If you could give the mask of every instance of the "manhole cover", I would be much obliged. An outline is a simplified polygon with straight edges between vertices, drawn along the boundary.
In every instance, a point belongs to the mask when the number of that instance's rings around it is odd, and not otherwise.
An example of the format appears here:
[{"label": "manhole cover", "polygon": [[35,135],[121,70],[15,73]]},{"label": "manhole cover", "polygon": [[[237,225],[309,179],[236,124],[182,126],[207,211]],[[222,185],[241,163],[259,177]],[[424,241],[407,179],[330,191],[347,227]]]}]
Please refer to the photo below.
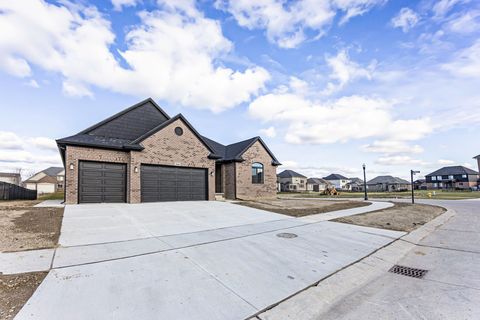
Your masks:
[{"label": "manhole cover", "polygon": [[276,235],[277,237],[286,238],[293,238],[297,237],[297,235],[293,233],[280,233]]},{"label": "manhole cover", "polygon": [[418,278],[423,278],[428,271],[429,270],[419,269],[397,265],[395,265],[388,271],[393,273],[411,277]]}]

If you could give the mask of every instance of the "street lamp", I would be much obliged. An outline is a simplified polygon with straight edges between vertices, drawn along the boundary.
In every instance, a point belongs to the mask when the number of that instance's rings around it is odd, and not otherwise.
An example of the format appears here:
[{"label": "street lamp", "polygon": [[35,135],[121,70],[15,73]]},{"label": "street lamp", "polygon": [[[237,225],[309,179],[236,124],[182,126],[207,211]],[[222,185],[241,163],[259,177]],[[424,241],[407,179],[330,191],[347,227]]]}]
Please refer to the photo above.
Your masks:
[{"label": "street lamp", "polygon": [[362,166],[363,170],[364,180],[364,200],[368,200],[367,190],[366,177],[366,166],[364,163]]},{"label": "street lamp", "polygon": [[413,178],[415,174],[420,173],[420,171],[409,170],[411,171],[411,190],[412,204],[414,204],[414,185]]}]

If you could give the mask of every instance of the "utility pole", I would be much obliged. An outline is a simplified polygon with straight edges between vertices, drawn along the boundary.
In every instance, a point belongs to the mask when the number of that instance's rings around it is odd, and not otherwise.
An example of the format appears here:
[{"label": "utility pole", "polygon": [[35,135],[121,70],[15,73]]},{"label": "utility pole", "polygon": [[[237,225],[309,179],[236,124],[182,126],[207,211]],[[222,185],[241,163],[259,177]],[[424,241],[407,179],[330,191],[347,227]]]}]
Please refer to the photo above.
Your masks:
[{"label": "utility pole", "polygon": [[363,170],[364,180],[364,199],[365,201],[368,200],[367,190],[366,177],[366,166],[364,163],[362,166]]},{"label": "utility pole", "polygon": [[414,182],[413,178],[416,173],[420,173],[420,171],[409,170],[411,171],[411,198],[412,204],[416,203],[414,201]]}]

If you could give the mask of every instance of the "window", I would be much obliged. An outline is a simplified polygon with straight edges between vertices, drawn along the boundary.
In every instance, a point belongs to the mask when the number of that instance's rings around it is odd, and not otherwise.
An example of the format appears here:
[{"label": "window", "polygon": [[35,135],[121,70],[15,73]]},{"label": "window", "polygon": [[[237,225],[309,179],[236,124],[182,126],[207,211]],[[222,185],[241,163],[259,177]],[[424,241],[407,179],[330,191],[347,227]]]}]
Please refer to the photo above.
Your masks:
[{"label": "window", "polygon": [[467,175],[466,174],[462,174],[462,178],[467,178]]},{"label": "window", "polygon": [[437,179],[437,177],[436,176],[432,176],[431,179],[432,181],[436,181]]},{"label": "window", "polygon": [[437,180],[442,180],[442,176],[437,176]]},{"label": "window", "polygon": [[453,180],[454,178],[454,176],[453,175],[449,175],[448,178],[449,180]]},{"label": "window", "polygon": [[264,175],[263,164],[259,163],[253,163],[252,168],[252,183],[255,184],[263,184],[264,182]]},{"label": "window", "polygon": [[180,127],[176,127],[174,130],[176,135],[179,136],[183,135],[183,129]]}]

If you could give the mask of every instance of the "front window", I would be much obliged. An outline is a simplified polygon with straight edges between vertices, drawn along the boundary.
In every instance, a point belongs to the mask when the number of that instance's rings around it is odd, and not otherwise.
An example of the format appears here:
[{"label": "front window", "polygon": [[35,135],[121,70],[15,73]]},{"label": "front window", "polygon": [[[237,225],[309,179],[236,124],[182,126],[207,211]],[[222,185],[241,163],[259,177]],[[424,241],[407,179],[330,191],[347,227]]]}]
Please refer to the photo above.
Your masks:
[{"label": "front window", "polygon": [[467,178],[467,176],[468,175],[464,174],[463,173],[462,178]]},{"label": "front window", "polygon": [[436,176],[432,176],[431,179],[432,181],[436,181],[437,180]]},{"label": "front window", "polygon": [[257,184],[263,184],[264,182],[264,171],[263,164],[259,163],[254,163],[252,166],[252,183]]},{"label": "front window", "polygon": [[442,180],[442,176],[437,176],[437,180]]},{"label": "front window", "polygon": [[449,175],[448,178],[449,180],[453,180],[454,178],[454,176],[453,175]]}]

